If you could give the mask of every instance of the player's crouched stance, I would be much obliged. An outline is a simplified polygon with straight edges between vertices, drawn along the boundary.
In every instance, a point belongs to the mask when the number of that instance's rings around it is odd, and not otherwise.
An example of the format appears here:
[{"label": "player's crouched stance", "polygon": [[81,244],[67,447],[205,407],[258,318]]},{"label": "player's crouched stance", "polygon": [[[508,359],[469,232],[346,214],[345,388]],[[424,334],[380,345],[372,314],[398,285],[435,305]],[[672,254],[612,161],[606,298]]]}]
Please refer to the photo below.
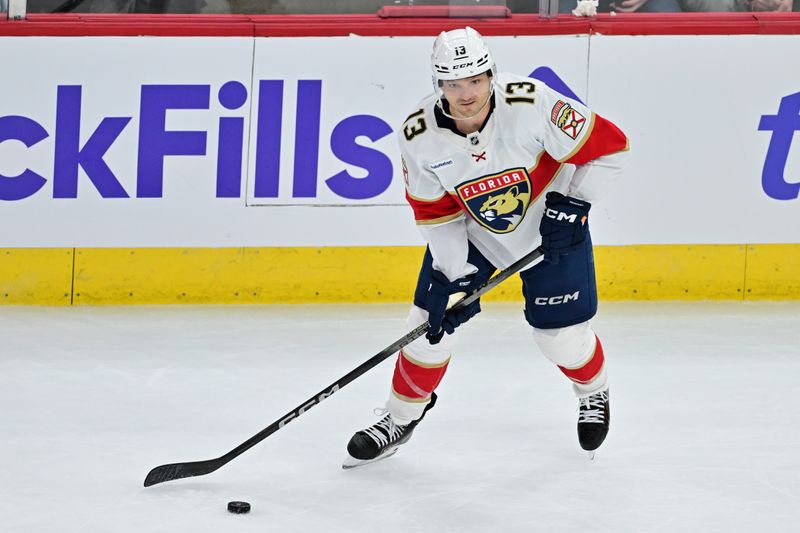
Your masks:
[{"label": "player's crouched stance", "polygon": [[404,347],[398,355],[388,401],[377,423],[356,433],[349,442],[344,468],[359,466],[391,456],[406,442],[437,401],[435,391],[446,371],[459,333],[455,329],[480,311],[479,300],[455,313],[445,313],[452,295],[470,291],[541,244],[545,252],[543,261],[521,272],[526,317],[538,347],[572,383],[579,400],[578,435],[580,446],[592,454],[603,442],[609,430],[610,405],[603,349],[589,322],[597,310],[594,263],[588,219],[591,203],[620,174],[622,157],[627,150],[627,138],[617,127],[579,102],[557,93],[537,80],[497,72],[490,52],[479,33],[468,28],[442,33],[436,40],[432,57],[435,94],[422,102],[422,108],[409,116],[399,134],[407,196],[422,235],[428,243],[407,324],[410,329],[428,321],[428,333]]}]

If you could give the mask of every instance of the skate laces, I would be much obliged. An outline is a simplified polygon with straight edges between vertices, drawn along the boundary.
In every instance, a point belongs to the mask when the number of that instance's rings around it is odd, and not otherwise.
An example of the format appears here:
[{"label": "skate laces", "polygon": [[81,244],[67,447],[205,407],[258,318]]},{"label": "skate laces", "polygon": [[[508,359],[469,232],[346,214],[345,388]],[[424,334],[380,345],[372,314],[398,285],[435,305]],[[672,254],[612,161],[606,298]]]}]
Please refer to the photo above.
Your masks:
[{"label": "skate laces", "polygon": [[386,414],[378,423],[362,431],[366,434],[371,437],[379,446],[383,446],[397,439],[402,435],[404,427],[396,425],[389,414],[387,409],[375,409],[375,415]]},{"label": "skate laces", "polygon": [[604,391],[597,393],[579,400],[579,414],[578,423],[605,423],[605,406],[608,399],[608,394]]}]

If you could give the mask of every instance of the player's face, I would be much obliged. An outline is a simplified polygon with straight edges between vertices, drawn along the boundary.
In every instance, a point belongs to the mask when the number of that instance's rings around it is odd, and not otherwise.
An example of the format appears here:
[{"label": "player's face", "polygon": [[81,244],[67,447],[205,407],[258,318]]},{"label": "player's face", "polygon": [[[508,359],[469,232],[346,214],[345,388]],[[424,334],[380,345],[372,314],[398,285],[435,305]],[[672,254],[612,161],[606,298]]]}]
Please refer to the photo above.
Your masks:
[{"label": "player's face", "polygon": [[483,73],[476,76],[455,80],[449,80],[443,81],[442,89],[445,97],[450,105],[450,113],[457,117],[469,117],[475,115],[485,104],[490,95],[491,81],[487,73]]}]

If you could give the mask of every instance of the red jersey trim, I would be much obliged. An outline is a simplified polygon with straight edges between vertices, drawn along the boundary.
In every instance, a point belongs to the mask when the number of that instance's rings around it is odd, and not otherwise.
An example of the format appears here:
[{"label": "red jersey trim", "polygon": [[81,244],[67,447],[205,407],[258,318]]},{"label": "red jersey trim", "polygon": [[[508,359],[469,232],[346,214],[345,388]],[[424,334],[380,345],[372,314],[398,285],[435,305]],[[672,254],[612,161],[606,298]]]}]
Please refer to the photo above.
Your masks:
[{"label": "red jersey trim", "polygon": [[576,165],[582,165],[602,156],[624,151],[629,149],[629,142],[627,137],[616,125],[600,116],[593,113],[593,120],[589,130],[578,147],[560,162]]},{"label": "red jersey trim", "polygon": [[441,198],[434,200],[425,200],[414,197],[406,190],[406,198],[413,210],[417,224],[432,225],[447,222],[459,217],[462,214],[461,207],[458,203],[449,193],[445,193]]},{"label": "red jersey trim", "polygon": [[528,170],[532,185],[532,191],[530,205],[533,205],[559,173],[563,165],[562,163],[556,160],[546,152],[542,151],[540,154],[534,167]]}]

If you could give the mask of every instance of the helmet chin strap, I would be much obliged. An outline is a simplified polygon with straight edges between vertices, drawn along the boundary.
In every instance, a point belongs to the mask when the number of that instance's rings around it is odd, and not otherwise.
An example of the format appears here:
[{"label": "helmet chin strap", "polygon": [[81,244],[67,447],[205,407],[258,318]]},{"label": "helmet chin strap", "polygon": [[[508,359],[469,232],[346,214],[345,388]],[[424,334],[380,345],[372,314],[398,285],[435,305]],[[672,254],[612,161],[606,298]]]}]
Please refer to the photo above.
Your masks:
[{"label": "helmet chin strap", "polygon": [[442,103],[443,93],[439,97],[436,103],[442,113],[447,117],[457,121],[469,120],[474,118],[478,116],[486,107],[491,99],[494,92],[494,81],[490,85],[490,91],[484,103],[476,113],[470,116],[466,117],[457,117],[447,112],[444,108]]}]

